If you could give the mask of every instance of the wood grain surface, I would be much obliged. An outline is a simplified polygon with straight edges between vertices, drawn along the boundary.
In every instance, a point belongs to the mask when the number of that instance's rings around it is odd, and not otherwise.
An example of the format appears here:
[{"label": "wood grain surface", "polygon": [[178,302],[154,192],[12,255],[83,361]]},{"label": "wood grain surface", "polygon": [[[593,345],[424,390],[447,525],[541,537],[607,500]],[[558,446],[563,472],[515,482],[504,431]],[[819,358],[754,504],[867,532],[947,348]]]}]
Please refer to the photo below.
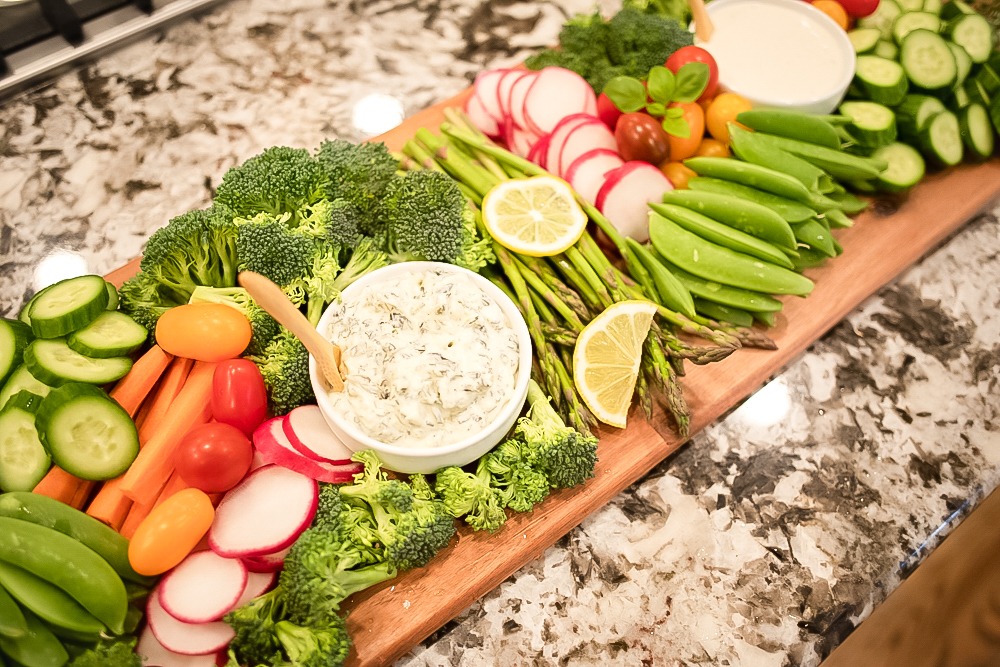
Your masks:
[{"label": "wood grain surface", "polygon": [[[683,444],[672,432],[665,414],[659,410],[651,423],[645,421],[639,409],[633,406],[627,429],[599,428],[600,444],[596,477],[580,487],[555,492],[531,513],[515,515],[495,534],[476,533],[463,526],[455,540],[428,565],[356,595],[348,602],[348,627],[356,645],[347,663],[352,667],[372,667],[391,663],[508,577]],[[740,350],[724,362],[704,367],[691,367],[682,382],[692,413],[691,431],[695,434],[744,399],[873,293],[935,247],[993,201],[1000,190],[1000,159],[979,165],[965,166],[926,178],[898,208],[881,205],[859,217],[855,227],[834,232],[845,252],[825,267],[806,272],[817,284],[810,298],[784,297],[785,306],[770,334],[780,348],[776,351]],[[422,126],[436,131],[447,106],[459,106],[471,93],[471,89],[414,116],[378,139],[395,151]],[[138,270],[137,260],[108,275],[108,279],[119,284]]]}]

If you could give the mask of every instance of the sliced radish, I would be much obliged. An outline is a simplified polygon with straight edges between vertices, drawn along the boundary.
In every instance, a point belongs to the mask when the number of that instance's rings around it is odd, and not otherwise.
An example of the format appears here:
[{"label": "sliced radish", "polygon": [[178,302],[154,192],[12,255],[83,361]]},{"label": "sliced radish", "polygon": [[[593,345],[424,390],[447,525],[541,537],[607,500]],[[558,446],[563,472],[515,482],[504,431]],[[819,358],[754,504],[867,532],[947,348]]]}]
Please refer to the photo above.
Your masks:
[{"label": "sliced radish", "polygon": [[523,104],[528,91],[539,73],[537,72],[528,72],[517,80],[511,87],[509,94],[508,108],[510,109],[510,115],[512,120],[516,126],[524,130],[528,128],[527,122],[524,116]]},{"label": "sliced radish", "polygon": [[298,453],[286,435],[283,428],[284,418],[280,417],[269,420],[257,428],[253,435],[254,446],[264,460],[317,480],[330,483],[343,483],[353,481],[353,475],[363,470],[363,465],[353,462],[346,464],[334,464],[312,460]]},{"label": "sliced radish", "polygon": [[540,166],[544,169],[545,167],[545,158],[551,136],[551,134],[542,136],[532,147],[527,157],[528,160]]},{"label": "sliced radish", "polygon": [[465,112],[468,116],[471,122],[480,130],[489,136],[494,137],[499,136],[499,126],[498,121],[489,114],[478,95],[474,94],[467,99],[465,106]]},{"label": "sliced radish", "polygon": [[283,419],[283,431],[295,449],[300,453],[314,460],[338,464],[345,464],[351,462],[352,450],[348,448],[330,428],[317,405],[304,405],[293,410]]},{"label": "sliced radish", "polygon": [[604,182],[606,173],[622,166],[624,162],[615,150],[599,148],[587,152],[575,159],[565,171],[564,178],[588,203],[594,204],[597,194]]},{"label": "sliced radish", "polygon": [[247,586],[248,574],[246,566],[238,559],[224,558],[211,551],[202,551],[188,556],[164,577],[159,588],[160,604],[173,617],[186,623],[205,623],[218,620],[236,604]]},{"label": "sliced radish", "polygon": [[179,621],[163,609],[159,599],[159,590],[155,589],[150,595],[147,604],[147,617],[149,626],[159,643],[167,650],[187,656],[212,654],[213,660],[215,652],[225,647],[236,634],[228,624],[221,621],[193,624]]},{"label": "sliced radish", "polygon": [[596,196],[595,205],[621,233],[638,241],[645,242],[648,238],[648,203],[661,201],[664,193],[673,189],[671,182],[658,168],[646,162],[638,161],[630,161],[607,174],[603,185]]},{"label": "sliced radish", "polygon": [[562,147],[569,133],[579,124],[591,121],[595,117],[582,113],[568,116],[561,120],[550,135],[550,140],[547,147],[545,159],[545,168],[553,173],[558,166],[559,157],[561,153]]},{"label": "sliced radish", "polygon": [[474,83],[475,93],[480,99],[484,108],[491,117],[498,123],[503,119],[503,115],[501,111],[498,93],[498,85],[501,78],[509,70],[505,69],[499,69],[484,72],[478,75]]},{"label": "sliced radish", "polygon": [[593,90],[587,82],[575,72],[557,67],[546,67],[540,71],[527,93],[524,103],[524,115],[529,129],[539,135],[552,132],[561,119],[572,114],[591,111],[591,115],[596,114],[596,100]]},{"label": "sliced radish", "polygon": [[143,667],[216,667],[216,655],[211,653],[202,655],[184,655],[170,651],[164,647],[152,632],[151,627],[147,625],[140,637],[135,649],[136,654],[143,656]]},{"label": "sliced radish", "polygon": [[276,581],[278,576],[276,572],[270,572],[262,573],[250,572],[248,576],[247,583],[243,593],[240,598],[233,606],[231,610],[237,609],[245,605],[251,601],[262,595],[272,587]]},{"label": "sliced radish", "polygon": [[252,459],[250,468],[249,473],[265,465],[269,465],[271,464],[261,456],[260,452],[255,450],[254,455]]},{"label": "sliced radish", "polygon": [[209,531],[209,543],[213,551],[222,556],[242,558],[273,553],[291,546],[300,533],[308,527],[312,520],[318,504],[318,485],[313,479],[282,467],[273,465],[260,468],[252,472],[238,485],[229,491],[217,509],[213,523]]},{"label": "sliced radish", "polygon": [[571,163],[579,156],[593,149],[603,148],[610,150],[617,150],[617,143],[614,135],[603,122],[595,117],[592,121],[588,121],[577,125],[566,137],[561,150],[557,169],[555,173],[561,177],[566,178],[565,173]]},{"label": "sliced radish", "polygon": [[517,156],[524,158],[529,154],[532,146],[539,140],[539,136],[517,127],[512,124],[507,138],[508,148]]},{"label": "sliced radish", "polygon": [[502,120],[509,120],[511,115],[509,106],[510,96],[509,98],[510,90],[516,81],[526,74],[527,70],[511,69],[504,73],[498,83],[497,92],[499,100],[499,105],[502,116]]},{"label": "sliced radish", "polygon": [[253,573],[271,573],[279,571],[283,568],[284,560],[291,548],[289,547],[275,553],[243,558],[243,561],[249,571]]},{"label": "sliced radish", "polygon": [[584,112],[595,116],[599,116],[599,107],[596,96],[589,96],[587,99],[586,106]]}]

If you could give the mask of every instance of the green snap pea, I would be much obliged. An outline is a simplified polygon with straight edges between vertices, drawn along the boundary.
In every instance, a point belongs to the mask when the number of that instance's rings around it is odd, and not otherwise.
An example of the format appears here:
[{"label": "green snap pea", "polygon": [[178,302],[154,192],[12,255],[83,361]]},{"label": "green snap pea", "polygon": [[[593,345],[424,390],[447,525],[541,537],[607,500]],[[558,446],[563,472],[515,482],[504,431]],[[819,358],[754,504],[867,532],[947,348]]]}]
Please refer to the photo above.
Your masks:
[{"label": "green snap pea", "polygon": [[772,328],[776,325],[776,313],[772,312],[753,312],[754,319],[762,323],[767,327]]},{"label": "green snap pea", "polygon": [[816,216],[816,211],[796,201],[738,183],[710,177],[696,176],[688,180],[688,189],[701,192],[709,192],[737,197],[760,204],[776,212],[789,223],[801,222]]},{"label": "green snap pea", "polygon": [[828,147],[840,151],[841,145],[837,133],[832,125],[822,118],[799,112],[784,110],[752,110],[742,112],[735,118],[738,122],[756,131],[769,133]]},{"label": "green snap pea", "polygon": [[0,651],[24,667],[61,667],[68,661],[69,656],[59,639],[33,614],[27,610],[23,611],[27,624],[27,631],[24,636],[17,638],[10,638],[0,635]]},{"label": "green snap pea", "polygon": [[128,540],[105,524],[82,512],[48,497],[28,492],[11,492],[0,495],[0,517],[8,517],[32,523],[56,530],[84,544],[106,560],[121,577],[145,586],[152,586],[156,578],[142,576],[135,572],[128,560]]},{"label": "green snap pea", "polygon": [[749,327],[753,325],[754,318],[752,314],[746,311],[715,303],[711,301],[699,298],[695,298],[695,304],[696,308],[700,314],[711,319],[721,322],[729,323],[739,327]]},{"label": "green snap pea", "polygon": [[671,263],[652,247],[651,251],[654,257],[683,284],[687,287],[692,295],[721,304],[752,312],[761,311],[772,312],[781,310],[783,306],[782,302],[769,295],[723,284],[705,279],[688,272]]},{"label": "green snap pea", "polygon": [[813,288],[813,282],[783,267],[777,266],[715,244],[687,231],[664,217],[654,213],[650,218],[650,238],[657,251],[672,263],[705,279],[750,290],[776,294],[808,294]]},{"label": "green snap pea", "polygon": [[847,228],[852,227],[854,223],[842,210],[836,209],[831,209],[826,211],[822,214],[822,218],[831,228]]},{"label": "green snap pea", "polygon": [[27,627],[22,611],[6,589],[0,585],[0,635],[14,638],[22,636],[27,632]]},{"label": "green snap pea", "polygon": [[832,238],[832,242],[835,254],[839,256],[843,254],[844,250],[840,243],[838,242],[836,238]]},{"label": "green snap pea", "polygon": [[857,197],[851,193],[840,187],[833,192],[826,195],[838,204],[840,210],[848,214],[854,215],[863,212],[870,203]]},{"label": "green snap pea", "polygon": [[843,180],[870,180],[878,177],[888,166],[887,162],[875,158],[859,156],[788,138],[761,133],[755,133],[762,143],[766,143],[775,148],[786,151],[824,170],[835,178]]},{"label": "green snap pea", "polygon": [[0,559],[22,568],[62,589],[116,634],[121,634],[128,604],[125,587],[119,576],[101,556],[80,542],[54,529],[7,517],[0,517]]},{"label": "green snap pea", "polygon": [[695,309],[693,300],[689,290],[658,261],[646,247],[629,237],[625,239],[629,250],[633,252],[650,274],[653,280],[664,306],[689,317],[695,317]]},{"label": "green snap pea", "polygon": [[766,207],[734,196],[686,190],[673,190],[664,194],[663,203],[676,205],[696,211],[714,220],[781,247],[795,248],[794,236],[787,222],[778,214]]},{"label": "green snap pea", "polygon": [[820,115],[815,117],[835,127],[846,125],[852,122],[852,118],[838,114],[831,115]]},{"label": "green snap pea", "polygon": [[767,141],[761,140],[762,136],[771,136],[744,130],[730,122],[729,126],[730,138],[730,146],[736,156],[745,161],[774,169],[790,175],[798,180],[812,192],[829,192],[833,190],[833,181],[827,173],[813,164]]},{"label": "green snap pea", "polygon": [[64,641],[64,645],[67,646],[71,643],[83,644],[98,643],[105,635],[101,633],[86,633],[78,632],[43,621],[45,625],[51,632]]},{"label": "green snap pea", "polygon": [[694,210],[670,204],[661,204],[651,203],[650,207],[659,214],[670,219],[685,229],[700,236],[705,239],[736,251],[753,256],[789,269],[793,267],[792,263],[782,251],[773,245],[732,227],[720,223]]},{"label": "green snap pea", "polygon": [[23,569],[0,560],[0,582],[20,604],[29,609],[47,623],[82,633],[91,634],[98,634],[105,630],[105,626],[65,592],[57,587]]},{"label": "green snap pea", "polygon": [[836,256],[832,243],[832,237],[829,232],[822,224],[815,220],[812,220],[795,226],[794,230],[796,238],[799,242],[807,244],[810,248],[820,251],[828,257]]},{"label": "green snap pea", "polygon": [[684,164],[700,175],[731,181],[755,188],[809,205],[812,200],[812,194],[800,181],[782,172],[755,164],[730,158],[712,157],[696,157],[685,160]]},{"label": "green snap pea", "polygon": [[795,270],[799,271],[820,266],[825,262],[828,256],[821,251],[808,247],[804,247],[800,249],[800,256],[792,260],[795,265]]}]

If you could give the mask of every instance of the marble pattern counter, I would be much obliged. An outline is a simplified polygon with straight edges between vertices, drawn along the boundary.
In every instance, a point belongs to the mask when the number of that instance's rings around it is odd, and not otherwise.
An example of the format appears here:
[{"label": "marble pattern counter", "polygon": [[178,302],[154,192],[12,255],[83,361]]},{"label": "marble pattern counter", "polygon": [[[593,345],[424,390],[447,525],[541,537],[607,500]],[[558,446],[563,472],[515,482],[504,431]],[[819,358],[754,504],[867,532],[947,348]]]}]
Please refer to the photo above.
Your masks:
[{"label": "marble pattern counter", "polygon": [[[1000,223],[987,213],[863,305],[739,408],[734,410],[397,663],[406,667],[441,665],[816,665],[1000,479]],[[240,0],[107,57],[96,64],[0,106],[0,310],[10,316],[39,285],[71,271],[107,272],[139,253],[146,237],[173,216],[207,203],[226,169],[272,144],[314,147],[324,138],[363,139],[375,132],[379,114],[411,114],[460,91],[480,69],[518,62],[530,51],[553,42],[564,17],[593,6],[580,0],[547,3],[504,0],[437,0],[274,3]],[[356,113],[358,102],[374,94],[395,96],[370,112]]]}]

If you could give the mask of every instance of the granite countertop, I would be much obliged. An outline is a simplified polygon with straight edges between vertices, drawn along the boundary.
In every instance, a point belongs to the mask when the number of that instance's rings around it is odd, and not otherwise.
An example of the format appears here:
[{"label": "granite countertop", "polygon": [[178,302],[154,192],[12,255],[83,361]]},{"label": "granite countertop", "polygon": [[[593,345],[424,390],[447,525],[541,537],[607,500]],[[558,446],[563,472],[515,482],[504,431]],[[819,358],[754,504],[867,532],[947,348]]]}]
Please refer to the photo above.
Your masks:
[{"label": "granite countertop", "polygon": [[[759,391],[406,656],[399,665],[740,665],[744,667],[818,664],[997,483],[1000,455],[1000,228],[995,213],[973,221],[941,248],[870,299]],[[519,62],[531,50],[553,42],[565,17],[593,7],[582,0],[546,3],[505,0],[389,0],[342,2],[237,0],[0,106],[0,311],[11,316],[34,290],[68,274],[109,271],[137,255],[149,234],[175,215],[206,204],[227,168],[273,144],[314,147],[327,137],[362,140],[467,86],[478,70]]]}]

